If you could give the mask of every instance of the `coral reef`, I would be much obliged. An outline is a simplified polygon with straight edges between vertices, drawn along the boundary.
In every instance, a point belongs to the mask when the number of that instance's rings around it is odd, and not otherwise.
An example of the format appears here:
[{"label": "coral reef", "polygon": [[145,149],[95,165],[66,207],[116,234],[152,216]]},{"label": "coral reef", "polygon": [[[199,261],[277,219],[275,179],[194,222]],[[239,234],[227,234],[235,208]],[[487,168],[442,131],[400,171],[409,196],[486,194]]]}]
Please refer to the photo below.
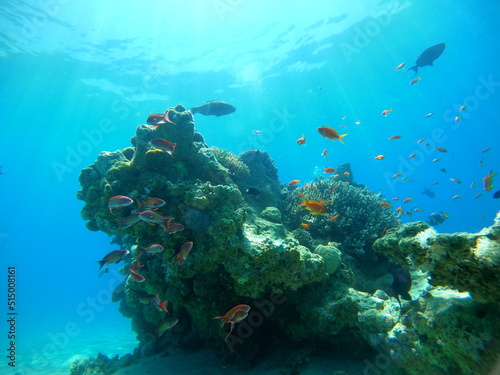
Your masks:
[{"label": "coral reef", "polygon": [[132,355],[128,354],[120,358],[117,356],[110,358],[103,354],[99,353],[96,358],[89,358],[80,363],[78,360],[73,363],[70,371],[70,375],[108,375],[114,373],[123,367],[130,366],[133,362]]},{"label": "coral reef", "polygon": [[385,236],[374,243],[374,250],[385,254],[402,264],[411,264],[428,272],[431,277],[430,283],[435,286],[448,286],[454,289],[469,292],[477,302],[500,302],[500,289],[496,286],[500,285],[500,212],[492,226],[474,234],[465,233],[445,234],[437,234],[433,228],[422,222],[417,222],[406,224],[399,228],[389,230]]},{"label": "coral reef", "polygon": [[[492,227],[475,234],[438,234],[422,221],[399,226],[396,215],[380,195],[355,182],[349,164],[341,165],[334,176],[317,180],[305,187],[282,187],[276,169],[267,151],[249,150],[237,156],[227,151],[208,147],[194,126],[193,115],[180,105],[168,110],[171,123],[138,126],[131,147],[113,152],[102,152],[93,164],[81,171],[78,198],[86,202],[81,212],[88,229],[112,235],[112,242],[132,251],[121,270],[126,279],[113,293],[113,301],[119,301],[122,314],[130,318],[140,344],[134,356],[146,356],[163,350],[174,342],[178,347],[195,348],[209,342],[245,366],[250,366],[263,354],[257,349],[273,339],[291,346],[299,342],[310,348],[314,346],[343,347],[360,356],[377,352],[401,374],[483,373],[492,362],[499,340],[494,334],[499,323],[498,304],[500,218]],[[399,303],[391,298],[392,271],[402,266],[410,267],[413,282],[410,292],[412,300]],[[230,336],[226,326],[222,328],[212,319],[243,303],[251,309],[232,317],[229,323],[236,323]],[[97,374],[108,361],[100,356],[91,362],[75,365],[74,374],[85,374],[93,365]],[[305,353],[296,363],[284,368],[285,372],[298,371],[308,365]],[[109,199],[121,195],[128,197],[128,203],[110,210]],[[304,200],[313,201],[324,209],[312,212],[299,205]],[[143,207],[151,198],[164,203],[147,210]],[[144,251],[152,244],[162,246],[156,254]],[[458,335],[457,327],[464,328]]]},{"label": "coral reef", "polygon": [[[364,186],[352,182],[352,173],[347,165],[339,166],[338,170],[343,170],[347,173],[326,179],[322,177],[318,178],[314,182],[303,187],[293,189],[293,193],[288,194],[285,205],[285,217],[284,222],[289,229],[297,228],[301,223],[309,224],[309,231],[313,237],[337,243],[341,251],[363,261],[372,259],[376,256],[371,249],[373,242],[383,234],[385,230],[398,226],[398,221],[393,210],[380,204],[385,201],[380,194],[375,194]],[[298,204],[304,199],[324,202],[327,212],[326,216],[313,215]]]}]

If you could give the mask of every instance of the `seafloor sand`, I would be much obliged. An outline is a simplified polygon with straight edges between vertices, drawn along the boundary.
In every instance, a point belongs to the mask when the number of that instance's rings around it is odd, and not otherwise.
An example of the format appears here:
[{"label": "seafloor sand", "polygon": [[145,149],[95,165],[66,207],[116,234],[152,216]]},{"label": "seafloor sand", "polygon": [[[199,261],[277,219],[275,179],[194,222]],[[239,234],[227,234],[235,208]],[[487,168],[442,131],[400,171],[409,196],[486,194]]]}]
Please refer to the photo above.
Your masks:
[{"label": "seafloor sand", "polygon": [[[148,357],[144,359],[139,363],[122,369],[112,375],[170,375],[188,374],[193,375],[225,375],[229,374],[244,375],[283,375],[283,367],[277,368],[276,364],[263,363],[248,371],[239,370],[237,366],[225,364],[223,360],[217,357],[215,352],[211,350],[205,349],[194,353],[172,352]],[[303,375],[359,375],[363,374],[364,364],[350,362],[338,359],[322,357],[313,357],[307,366],[308,367],[299,373]]]}]

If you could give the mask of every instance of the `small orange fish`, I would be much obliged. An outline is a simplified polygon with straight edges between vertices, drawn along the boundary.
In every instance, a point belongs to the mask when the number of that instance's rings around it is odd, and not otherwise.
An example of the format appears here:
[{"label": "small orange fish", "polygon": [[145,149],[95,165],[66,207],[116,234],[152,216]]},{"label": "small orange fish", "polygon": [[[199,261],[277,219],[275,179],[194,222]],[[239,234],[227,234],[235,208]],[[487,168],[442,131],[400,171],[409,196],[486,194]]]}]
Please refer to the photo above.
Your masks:
[{"label": "small orange fish", "polygon": [[110,211],[110,213],[114,215],[113,210],[114,209],[119,209],[130,205],[133,203],[133,199],[130,198],[126,196],[120,195],[119,195],[111,197],[108,201],[108,208]]},{"label": "small orange fish", "polygon": [[311,186],[312,189],[317,189],[317,185],[314,184],[312,185]]},{"label": "small orange fish", "polygon": [[250,306],[243,304],[234,307],[230,310],[224,315],[215,317],[212,319],[220,319],[221,323],[221,329],[228,321],[231,325],[231,329],[225,339],[227,340],[232,331],[234,327],[234,324],[244,319],[248,314],[249,309],[250,311]]},{"label": "small orange fish", "polygon": [[462,183],[459,179],[451,178],[450,179],[450,180],[456,183],[461,184]]},{"label": "small orange fish", "polygon": [[455,195],[451,198],[453,199],[457,199],[463,197],[462,195]]},{"label": "small orange fish", "polygon": [[293,180],[289,182],[288,185],[289,186],[294,186],[300,183],[300,180]]},{"label": "small orange fish", "polygon": [[177,255],[176,259],[169,263],[173,263],[175,262],[180,264],[181,266],[183,263],[183,262],[187,257],[193,246],[193,242],[187,242],[182,245],[180,250],[178,254]]},{"label": "small orange fish", "polygon": [[303,199],[302,203],[299,203],[298,206],[303,206],[314,215],[326,215],[326,209],[323,204],[317,201],[313,200],[307,200]]},{"label": "small orange fish", "polygon": [[167,310],[168,301],[163,301],[165,302],[162,302],[158,304],[157,305],[158,310],[160,311],[164,311],[168,313],[169,313],[168,308]]},{"label": "small orange fish", "polygon": [[135,271],[132,267],[129,268],[130,272],[130,275],[131,279],[135,281],[140,283],[145,281],[145,277],[141,275],[136,272]]},{"label": "small orange fish", "polygon": [[393,206],[391,205],[387,202],[380,202],[379,204],[380,206],[389,208]]},{"label": "small orange fish", "polygon": [[325,157],[329,156],[328,155],[328,153],[327,149],[324,149],[321,155]]},{"label": "small orange fish", "polygon": [[343,138],[349,134],[345,134],[339,135],[337,131],[330,127],[325,127],[318,127],[317,130],[325,139],[327,138],[333,141],[337,139],[341,142],[344,143]]},{"label": "small orange fish", "polygon": [[419,208],[414,208],[414,211],[417,212],[422,212],[423,210]]},{"label": "small orange fish", "polygon": [[481,153],[484,153],[489,151],[491,149],[489,148],[485,148],[481,150]]},{"label": "small orange fish", "polygon": [[335,169],[331,167],[327,167],[329,168],[325,168],[323,173],[327,173],[329,174],[335,172]]},{"label": "small orange fish", "polygon": [[422,138],[418,140],[417,143],[419,143],[419,144],[425,141],[426,139],[427,138]]},{"label": "small orange fish", "polygon": [[441,160],[441,158],[436,158],[431,161],[433,162],[437,162]]},{"label": "small orange fish", "polygon": [[447,149],[439,147],[435,148],[435,150],[436,150],[443,153],[447,153],[448,151]]},{"label": "small orange fish", "polygon": [[486,192],[490,192],[493,188],[493,177],[497,175],[496,173],[493,173],[493,171],[490,171],[488,175],[483,178],[483,187]]},{"label": "small orange fish", "polygon": [[386,157],[383,155],[378,155],[373,158],[376,160],[382,160]]},{"label": "small orange fish", "polygon": [[407,63],[402,63],[400,64],[396,67],[393,69],[397,70],[401,70],[406,64]]},{"label": "small orange fish", "polygon": [[345,176],[349,177],[350,175],[350,173],[346,171],[344,173]]},{"label": "small orange fish", "polygon": [[341,177],[340,176],[339,174],[336,174],[332,177],[337,178]]},{"label": "small orange fish", "polygon": [[391,177],[394,179],[395,179],[401,176],[402,174],[402,172],[400,172],[395,174]]},{"label": "small orange fish", "polygon": [[386,117],[394,110],[390,109],[388,110],[383,110],[381,114]]},{"label": "small orange fish", "polygon": [[456,122],[458,122],[462,120],[462,117],[460,116],[456,116],[454,120]]},{"label": "small orange fish", "polygon": [[401,138],[401,135],[394,135],[388,138],[390,140],[396,140]]},{"label": "small orange fish", "polygon": [[409,85],[414,85],[420,81],[421,79],[421,77],[417,77],[419,78],[416,78],[411,81],[410,81]]},{"label": "small orange fish", "polygon": [[412,158],[416,157],[417,153],[413,153],[409,155],[408,158],[409,159],[414,159]]},{"label": "small orange fish", "polygon": [[393,201],[397,201],[400,199],[397,197],[392,198]]},{"label": "small orange fish", "polygon": [[301,222],[303,223],[299,224],[305,229],[307,230],[310,229],[310,225],[306,223]]},{"label": "small orange fish", "polygon": [[302,192],[298,194],[297,193],[297,197],[301,197],[306,193]]},{"label": "small orange fish", "polygon": [[413,198],[409,197],[411,198],[407,198],[403,200],[403,202],[404,204],[409,202],[413,200]]},{"label": "small orange fish", "polygon": [[332,222],[339,218],[340,214],[339,216],[338,214],[333,216],[328,220],[331,222]]},{"label": "small orange fish", "polygon": [[152,146],[161,150],[167,153],[172,156],[173,156],[175,149],[177,144],[161,138],[157,138],[155,139],[154,139],[149,142]]},{"label": "small orange fish", "polygon": [[306,144],[306,139],[304,135],[301,138],[297,139],[296,143],[300,145],[302,145]]},{"label": "small orange fish", "polygon": [[463,105],[461,107],[460,105],[459,111],[465,111],[467,108],[467,106]]}]

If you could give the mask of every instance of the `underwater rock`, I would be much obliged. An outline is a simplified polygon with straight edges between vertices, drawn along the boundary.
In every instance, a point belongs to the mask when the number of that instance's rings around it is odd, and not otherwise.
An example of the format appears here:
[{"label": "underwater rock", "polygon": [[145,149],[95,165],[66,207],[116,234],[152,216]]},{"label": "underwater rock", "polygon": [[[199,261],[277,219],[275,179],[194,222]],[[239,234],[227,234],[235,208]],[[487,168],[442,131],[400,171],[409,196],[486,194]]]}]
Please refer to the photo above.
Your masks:
[{"label": "underwater rock", "polygon": [[322,257],[325,263],[326,271],[329,275],[333,274],[337,271],[341,264],[341,252],[336,247],[332,246],[328,246],[318,245],[314,252]]},{"label": "underwater rock", "polygon": [[261,212],[260,216],[264,219],[270,221],[274,223],[280,223],[282,222],[282,218],[281,213],[276,207],[267,207]]},{"label": "underwater rock", "polygon": [[[373,242],[383,234],[384,230],[398,226],[398,221],[393,210],[379,204],[385,200],[380,194],[375,194],[362,185],[339,182],[339,179],[332,177],[327,179],[320,177],[310,184],[315,188],[299,187],[288,194],[283,212],[284,222],[289,230],[297,228],[303,223],[309,224],[309,231],[313,237],[318,237],[328,242],[338,242],[338,247],[342,252],[360,260],[359,265],[367,264],[367,260],[373,262],[377,256],[372,249]],[[324,201],[327,212],[325,216],[313,215],[303,207],[299,206],[304,196],[309,200]],[[353,176],[350,174],[345,178]]]},{"label": "underwater rock", "polygon": [[500,302],[500,289],[496,287],[500,284],[500,238],[499,234],[500,222],[500,213],[498,213],[493,225],[475,234],[464,233],[440,234],[423,222],[409,223],[396,230],[389,230],[385,236],[374,243],[374,250],[385,254],[401,264],[412,264],[428,272],[431,277],[430,283],[435,286],[445,286],[462,291],[468,291],[477,302]]}]

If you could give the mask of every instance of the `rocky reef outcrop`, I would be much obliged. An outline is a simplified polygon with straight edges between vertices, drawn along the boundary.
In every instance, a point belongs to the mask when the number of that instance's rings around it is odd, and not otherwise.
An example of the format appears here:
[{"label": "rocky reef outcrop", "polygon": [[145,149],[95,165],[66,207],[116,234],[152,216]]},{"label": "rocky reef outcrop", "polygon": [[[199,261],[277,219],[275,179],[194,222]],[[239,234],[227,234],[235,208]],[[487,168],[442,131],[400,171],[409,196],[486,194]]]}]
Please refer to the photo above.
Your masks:
[{"label": "rocky reef outcrop", "polygon": [[[102,152],[93,164],[81,171],[78,198],[86,202],[81,212],[89,230],[106,232],[122,248],[132,250],[121,270],[126,279],[114,296],[123,315],[130,318],[140,344],[133,358],[162,351],[171,344],[192,349],[209,343],[246,366],[251,366],[263,352],[257,348],[268,347],[274,341],[287,344],[292,358],[294,343],[342,347],[358,354],[358,358],[381,356],[397,374],[439,374],[460,371],[465,374],[483,373],[492,360],[498,339],[493,333],[498,326],[498,223],[478,234],[440,235],[421,222],[400,226],[394,211],[387,207],[382,196],[355,182],[349,165],[340,166],[335,177],[320,178],[304,187],[292,188],[280,184],[276,167],[266,151],[250,150],[238,155],[206,145],[196,130],[192,114],[179,105],[168,110],[170,122],[153,125],[140,125],[131,141],[132,146],[113,152]],[[402,266],[410,268],[413,281],[410,292],[412,300],[400,304],[391,298],[392,270]],[[213,318],[224,314],[237,305],[250,306],[248,315],[233,316],[234,330],[228,335],[229,327],[221,328]],[[322,203],[327,214],[314,215],[300,204],[304,199]],[[134,199],[134,203],[110,210],[108,206],[109,199],[121,195]],[[166,203],[151,209],[146,218],[144,206],[153,197]],[[161,245],[162,250],[152,254],[145,250],[152,244]],[[158,139],[168,141],[166,148],[156,147]],[[367,362],[378,371],[380,362]],[[457,327],[464,331],[454,337]],[[182,253],[190,242],[190,252]]]}]

